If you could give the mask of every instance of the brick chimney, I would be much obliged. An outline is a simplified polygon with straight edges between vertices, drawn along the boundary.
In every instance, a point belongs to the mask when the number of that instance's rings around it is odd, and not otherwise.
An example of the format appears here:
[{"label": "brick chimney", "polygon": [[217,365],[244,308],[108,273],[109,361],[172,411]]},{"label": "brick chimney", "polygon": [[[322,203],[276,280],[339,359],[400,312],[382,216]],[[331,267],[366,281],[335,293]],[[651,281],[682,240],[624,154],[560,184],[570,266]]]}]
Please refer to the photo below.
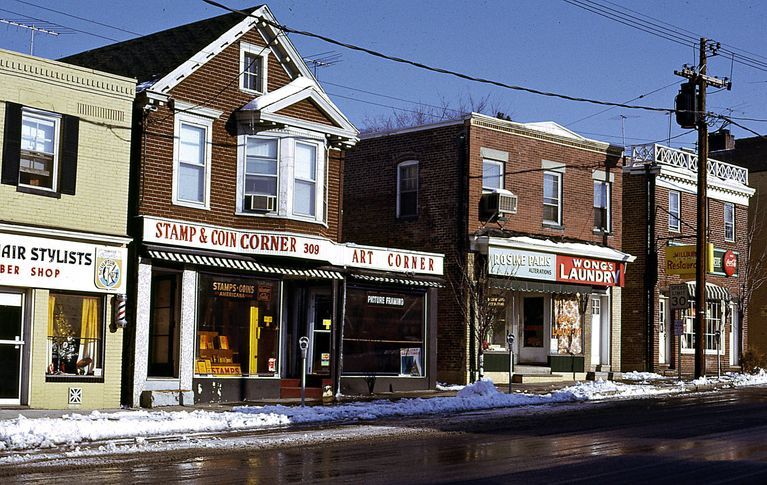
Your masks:
[{"label": "brick chimney", "polygon": [[728,129],[723,129],[709,134],[709,151],[731,150],[735,148],[735,138]]}]

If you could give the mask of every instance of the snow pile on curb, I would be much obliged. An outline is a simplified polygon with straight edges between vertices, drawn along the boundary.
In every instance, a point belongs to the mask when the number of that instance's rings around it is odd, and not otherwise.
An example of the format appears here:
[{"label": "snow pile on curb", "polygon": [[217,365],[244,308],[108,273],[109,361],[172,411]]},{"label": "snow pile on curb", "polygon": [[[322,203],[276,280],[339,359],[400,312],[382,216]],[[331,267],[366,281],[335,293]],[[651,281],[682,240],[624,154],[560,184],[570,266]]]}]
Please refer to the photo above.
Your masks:
[{"label": "snow pile on curb", "polygon": [[672,377],[664,376],[656,373],[646,372],[631,371],[622,374],[622,379],[629,381],[645,381],[662,380],[666,380],[673,379]]},{"label": "snow pile on curb", "polygon": [[[192,433],[245,430],[298,424],[369,420],[392,417],[441,414],[497,408],[608,399],[645,397],[682,392],[687,389],[682,381],[675,386],[656,386],[649,384],[628,384],[603,380],[582,382],[542,395],[522,393],[507,394],[499,392],[490,380],[483,380],[463,388],[453,397],[415,398],[395,401],[383,400],[350,403],[330,406],[311,406],[305,407],[277,405],[236,407],[230,412],[197,411],[126,411],[106,414],[95,411],[89,414],[71,414],[58,418],[45,418],[29,419],[21,415],[17,418],[0,422],[0,450],[20,450],[52,447],[104,440],[133,439],[138,443],[149,437],[176,436]],[[734,386],[767,384],[767,374],[763,371],[756,375],[730,374],[717,381]]]}]

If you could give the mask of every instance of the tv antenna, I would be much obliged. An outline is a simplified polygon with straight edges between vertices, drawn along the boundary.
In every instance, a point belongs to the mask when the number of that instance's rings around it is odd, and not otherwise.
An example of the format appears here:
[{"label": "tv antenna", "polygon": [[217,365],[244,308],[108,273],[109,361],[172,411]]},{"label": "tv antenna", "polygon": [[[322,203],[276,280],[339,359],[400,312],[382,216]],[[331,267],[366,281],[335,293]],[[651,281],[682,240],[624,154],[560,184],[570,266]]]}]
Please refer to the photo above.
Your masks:
[{"label": "tv antenna", "polygon": [[0,23],[2,23],[22,29],[30,30],[30,45],[29,54],[34,56],[34,50],[35,34],[38,33],[53,36],[58,36],[62,34],[72,33],[73,31],[57,24],[43,21],[41,22],[31,22],[28,20],[17,20],[2,18],[0,18]]},{"label": "tv antenna", "polygon": [[317,76],[317,69],[332,66],[341,62],[342,54],[336,51],[328,51],[305,57],[304,56],[304,61],[312,68],[315,79]]}]

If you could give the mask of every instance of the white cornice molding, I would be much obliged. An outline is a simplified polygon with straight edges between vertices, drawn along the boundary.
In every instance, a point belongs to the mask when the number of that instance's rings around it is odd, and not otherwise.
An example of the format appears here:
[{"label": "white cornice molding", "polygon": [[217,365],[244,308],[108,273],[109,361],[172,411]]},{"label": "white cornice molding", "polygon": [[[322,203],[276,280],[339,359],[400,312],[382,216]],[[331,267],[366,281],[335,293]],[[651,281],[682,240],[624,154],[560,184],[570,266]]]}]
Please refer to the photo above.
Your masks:
[{"label": "white cornice molding", "polygon": [[76,241],[91,242],[95,241],[101,243],[121,245],[128,245],[133,239],[126,236],[116,236],[58,229],[36,227],[4,223],[0,223],[0,232],[11,233],[22,235],[30,235],[40,237],[46,237]]}]

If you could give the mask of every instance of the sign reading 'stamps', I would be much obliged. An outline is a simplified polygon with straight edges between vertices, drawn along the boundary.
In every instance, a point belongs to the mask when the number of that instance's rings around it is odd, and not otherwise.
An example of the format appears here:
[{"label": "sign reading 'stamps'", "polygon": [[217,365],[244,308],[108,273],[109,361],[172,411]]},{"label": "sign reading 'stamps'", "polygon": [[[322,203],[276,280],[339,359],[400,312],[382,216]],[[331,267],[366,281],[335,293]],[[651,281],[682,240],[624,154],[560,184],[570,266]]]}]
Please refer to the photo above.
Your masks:
[{"label": "sign reading 'stamps'", "polygon": [[[697,253],[695,245],[683,245],[679,246],[670,246],[666,247],[666,275],[695,276],[697,264],[696,260]],[[706,267],[706,273],[714,272],[714,247],[712,243],[707,243]]]}]

